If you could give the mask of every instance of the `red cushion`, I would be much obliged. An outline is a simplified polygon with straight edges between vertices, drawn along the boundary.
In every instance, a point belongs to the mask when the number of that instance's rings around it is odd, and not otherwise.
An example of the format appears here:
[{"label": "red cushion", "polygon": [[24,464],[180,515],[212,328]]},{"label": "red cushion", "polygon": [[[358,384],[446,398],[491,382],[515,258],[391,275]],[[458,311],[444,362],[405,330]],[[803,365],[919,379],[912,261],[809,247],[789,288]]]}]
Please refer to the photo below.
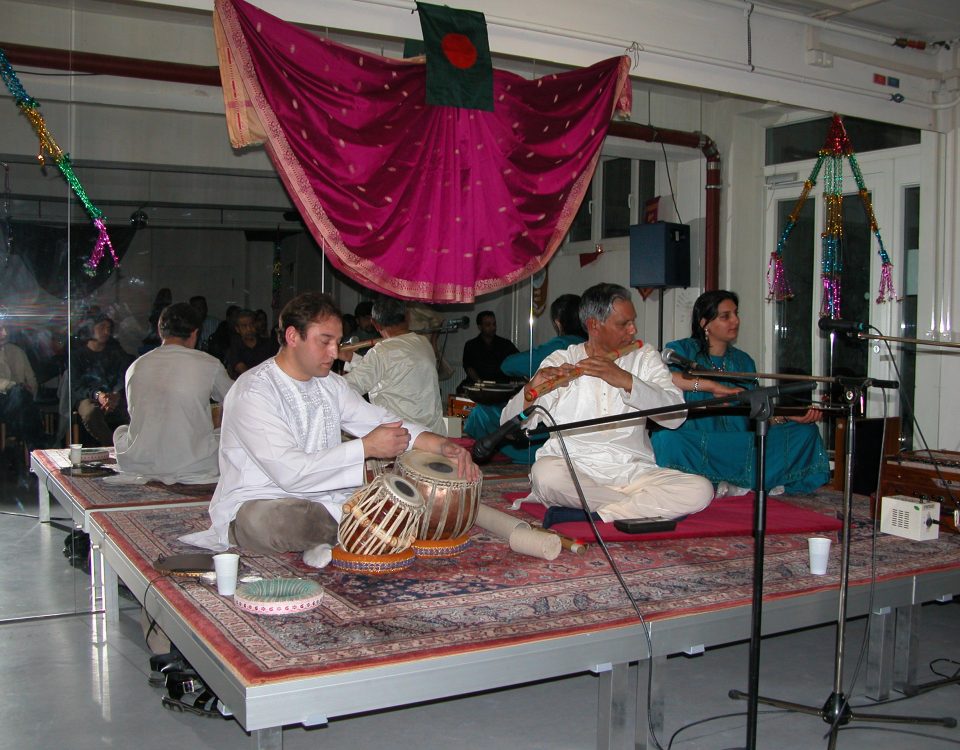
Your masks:
[{"label": "red cushion", "polygon": [[[753,532],[754,497],[752,493],[744,496],[727,497],[715,500],[703,511],[693,514],[678,522],[675,531],[638,534],[627,534],[616,529],[612,523],[597,522],[598,531],[604,541],[649,541],[656,540],[741,535],[750,536]],[[787,502],[767,497],[766,534],[808,533],[833,531],[842,527],[842,522],[837,518],[793,505]],[[559,523],[551,526],[551,530],[576,540],[589,543],[595,540],[590,524],[586,521]],[[542,520],[547,508],[538,502],[528,501],[521,504],[522,510],[538,519]],[[511,501],[525,497],[527,493],[504,493],[504,498]]]}]

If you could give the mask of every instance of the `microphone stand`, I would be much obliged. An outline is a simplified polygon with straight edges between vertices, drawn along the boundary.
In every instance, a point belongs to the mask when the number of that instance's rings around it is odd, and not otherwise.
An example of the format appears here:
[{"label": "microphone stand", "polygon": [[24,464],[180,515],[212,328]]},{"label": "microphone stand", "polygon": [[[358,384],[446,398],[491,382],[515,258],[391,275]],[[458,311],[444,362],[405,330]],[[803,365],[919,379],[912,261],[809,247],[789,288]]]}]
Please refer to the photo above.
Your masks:
[{"label": "microphone stand", "polygon": [[[847,597],[849,586],[850,534],[852,510],[852,481],[854,462],[854,438],[856,406],[867,386],[897,387],[898,383],[867,378],[832,377],[828,380],[842,385],[847,414],[847,427],[845,439],[845,470],[843,500],[843,522],[841,534],[841,570],[835,652],[833,691],[821,708],[767,697],[754,696],[752,683],[746,692],[731,690],[728,697],[735,699],[743,699],[818,717],[831,725],[827,750],[835,750],[839,727],[855,720],[895,723],[937,725],[955,727],[957,721],[951,717],[929,718],[910,716],[887,716],[871,714],[854,714],[842,689],[845,642]],[[752,715],[752,730],[748,720],[747,749],[755,748],[756,737],[755,730],[756,716]],[[748,718],[752,714],[748,706]],[[751,638],[751,656],[753,643]]]},{"label": "microphone stand", "polygon": [[[772,399],[780,395],[813,389],[816,383],[808,381],[824,379],[806,377],[798,380],[793,376],[782,376],[796,381],[779,386],[742,391],[731,396],[710,399],[691,404],[663,407],[550,426],[542,426],[527,435],[535,435],[540,432],[551,433],[636,418],[683,411],[709,411],[709,407],[727,405],[734,402],[747,403],[750,408],[750,417],[756,421],[756,483],[754,505],[753,532],[754,544],[750,639],[748,675],[748,692],[744,695],[748,700],[747,725],[747,747],[751,750],[756,747],[756,740],[759,694],[759,674],[762,626],[763,586],[767,492],[765,478],[766,456],[766,442],[770,417],[772,416]],[[756,378],[758,374],[748,373],[737,375],[722,373],[723,378]],[[716,377],[718,373],[714,371],[704,375]]]}]

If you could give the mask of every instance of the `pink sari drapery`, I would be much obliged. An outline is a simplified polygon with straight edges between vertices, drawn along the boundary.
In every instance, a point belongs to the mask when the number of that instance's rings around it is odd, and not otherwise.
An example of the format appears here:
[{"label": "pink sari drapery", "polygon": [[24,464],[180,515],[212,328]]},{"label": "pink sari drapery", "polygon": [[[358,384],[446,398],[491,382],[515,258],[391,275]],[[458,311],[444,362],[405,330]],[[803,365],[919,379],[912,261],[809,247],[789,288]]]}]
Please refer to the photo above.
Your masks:
[{"label": "pink sari drapery", "polygon": [[468,302],[521,280],[545,266],[562,241],[589,186],[613,110],[630,111],[629,57],[613,58],[582,69],[529,81],[508,72],[494,71],[494,112],[425,105],[425,64],[389,59],[343,46],[282,21],[241,0],[215,0],[214,20],[230,138],[234,148],[263,143],[307,226],[335,266],[364,285],[395,296],[434,302]]}]

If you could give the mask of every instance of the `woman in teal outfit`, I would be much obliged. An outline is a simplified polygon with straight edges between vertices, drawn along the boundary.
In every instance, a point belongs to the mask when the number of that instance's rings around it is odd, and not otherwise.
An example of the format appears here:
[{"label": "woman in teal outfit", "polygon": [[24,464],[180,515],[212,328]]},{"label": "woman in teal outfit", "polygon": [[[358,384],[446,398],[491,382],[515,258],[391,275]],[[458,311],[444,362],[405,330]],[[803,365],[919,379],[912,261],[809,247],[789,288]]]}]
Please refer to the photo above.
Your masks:
[{"label": "woman in teal outfit", "polygon": [[[704,476],[718,485],[718,495],[743,494],[755,486],[755,434],[749,417],[729,414],[701,415],[691,412],[681,428],[654,432],[652,441],[658,465]],[[771,494],[812,492],[830,479],[828,461],[816,424],[821,413],[813,408],[798,416],[772,418],[767,438],[765,486]],[[733,346],[739,330],[738,296],[730,291],[716,290],[704,293],[695,302],[692,314],[690,338],[670,342],[666,346],[681,356],[696,361],[700,369],[733,372],[757,372],[755,363],[749,355]],[[756,388],[757,382],[728,381],[691,377],[672,367],[674,383],[683,390],[686,401],[690,403],[732,394],[744,388]]]},{"label": "woman in teal outfit", "polygon": [[[579,319],[580,296],[572,294],[563,294],[554,300],[550,308],[551,320],[557,335],[528,352],[519,352],[509,356],[501,362],[500,369],[504,374],[512,377],[529,379],[538,370],[543,359],[554,352],[585,341],[586,337]],[[478,440],[499,429],[503,404],[491,405],[478,404],[472,410],[463,427],[464,433]],[[520,447],[506,442],[498,449],[515,463],[533,464],[536,450],[545,442],[545,438],[534,444]]]}]

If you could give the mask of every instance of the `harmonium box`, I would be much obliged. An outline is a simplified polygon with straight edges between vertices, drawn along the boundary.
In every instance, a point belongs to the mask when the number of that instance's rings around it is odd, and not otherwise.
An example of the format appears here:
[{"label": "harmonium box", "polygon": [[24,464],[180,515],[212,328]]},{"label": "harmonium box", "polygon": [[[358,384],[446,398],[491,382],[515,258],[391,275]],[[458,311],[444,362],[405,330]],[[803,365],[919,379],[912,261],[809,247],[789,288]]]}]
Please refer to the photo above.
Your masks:
[{"label": "harmonium box", "polygon": [[942,528],[957,531],[956,523],[960,496],[960,452],[941,450],[906,451],[884,458],[880,484],[880,496],[901,495],[940,503]]}]

